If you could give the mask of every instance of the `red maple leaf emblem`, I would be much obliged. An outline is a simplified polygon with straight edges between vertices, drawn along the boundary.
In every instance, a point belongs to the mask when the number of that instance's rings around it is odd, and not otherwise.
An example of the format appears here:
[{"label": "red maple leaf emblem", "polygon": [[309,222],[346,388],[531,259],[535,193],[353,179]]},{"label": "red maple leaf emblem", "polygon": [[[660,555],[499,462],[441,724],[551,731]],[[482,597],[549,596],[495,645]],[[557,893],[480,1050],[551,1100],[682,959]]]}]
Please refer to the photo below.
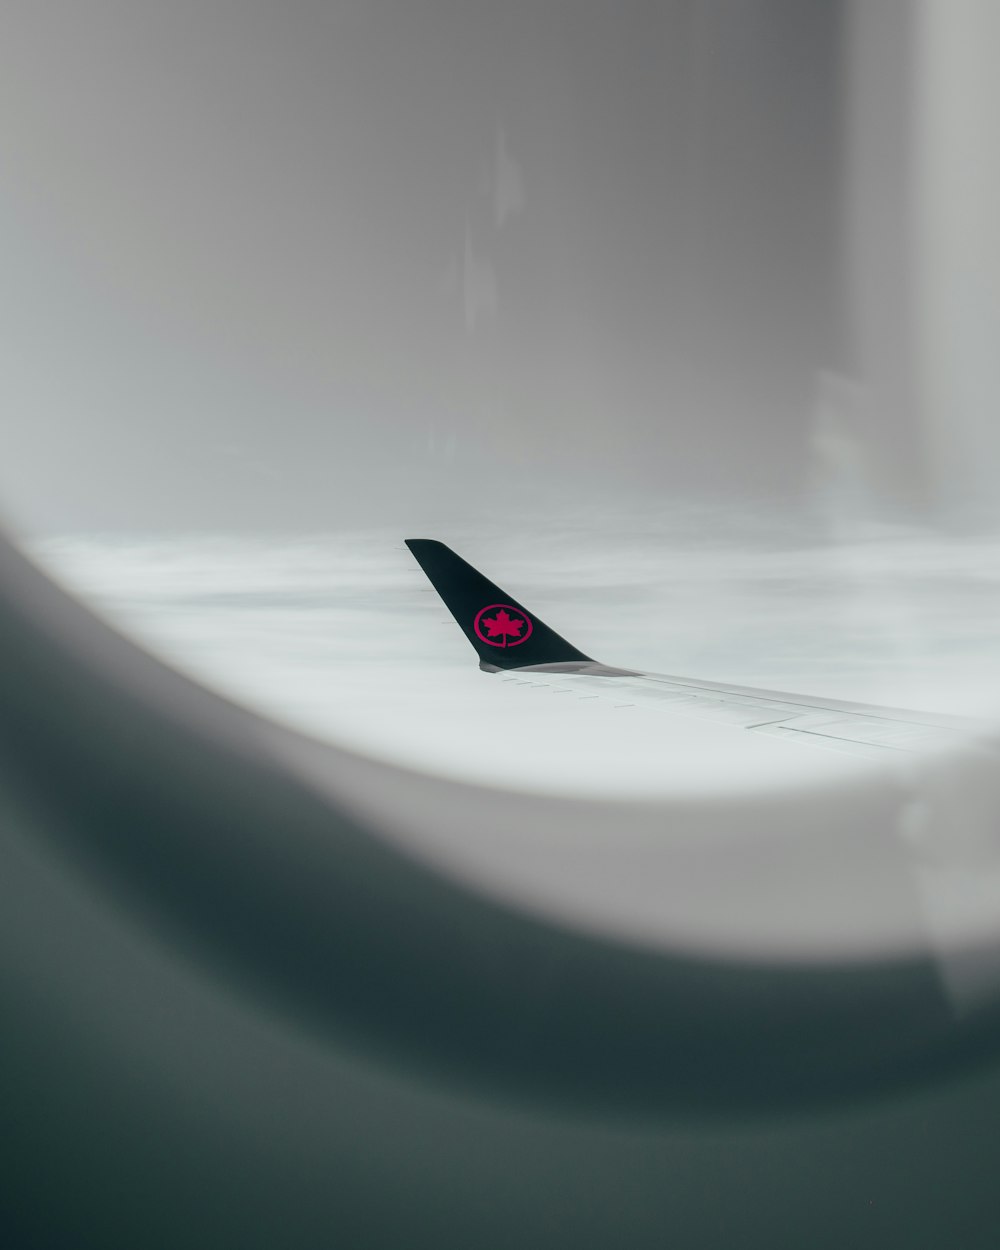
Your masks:
[{"label": "red maple leaf emblem", "polygon": [[491,638],[508,637],[518,637],[525,621],[510,617],[505,609],[501,609],[494,618],[485,618],[482,622]]},{"label": "red maple leaf emblem", "polygon": [[473,622],[474,633],[480,640],[492,647],[516,646],[525,642],[531,636],[533,629],[531,618],[526,614],[508,604],[495,603],[482,608],[477,614]]}]

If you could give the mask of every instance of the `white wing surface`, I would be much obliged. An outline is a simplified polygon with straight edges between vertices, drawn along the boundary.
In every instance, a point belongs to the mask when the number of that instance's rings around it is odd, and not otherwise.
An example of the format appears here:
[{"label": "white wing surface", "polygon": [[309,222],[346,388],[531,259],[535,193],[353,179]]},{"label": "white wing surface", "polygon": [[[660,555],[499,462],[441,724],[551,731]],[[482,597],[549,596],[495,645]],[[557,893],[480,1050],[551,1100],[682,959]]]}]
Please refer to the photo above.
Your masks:
[{"label": "white wing surface", "polygon": [[595,698],[611,696],[619,706],[655,704],[671,715],[715,722],[753,733],[771,735],[785,741],[866,756],[883,756],[888,752],[923,752],[947,749],[984,728],[967,719],[724,684],[607,666],[589,658],[446,546],[436,540],[410,539],[407,544],[478,654],[483,671],[504,674],[506,680],[534,685],[558,682],[579,693],[588,688]]}]

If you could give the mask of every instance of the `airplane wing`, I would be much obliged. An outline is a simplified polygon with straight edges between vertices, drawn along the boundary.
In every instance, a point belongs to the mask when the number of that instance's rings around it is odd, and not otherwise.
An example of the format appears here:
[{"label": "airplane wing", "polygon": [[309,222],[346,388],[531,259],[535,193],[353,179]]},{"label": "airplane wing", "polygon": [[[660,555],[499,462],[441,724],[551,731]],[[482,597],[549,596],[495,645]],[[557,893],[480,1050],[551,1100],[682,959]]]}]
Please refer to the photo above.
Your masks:
[{"label": "airplane wing", "polygon": [[590,687],[596,697],[609,694],[621,695],[620,707],[633,703],[654,704],[673,714],[707,720],[801,744],[868,756],[884,756],[886,752],[925,752],[950,747],[980,728],[970,719],[718,683],[609,666],[587,656],[440,541],[408,538],[405,542],[479,656],[481,670],[505,674],[508,680],[537,684],[541,675],[571,682],[576,689]]}]

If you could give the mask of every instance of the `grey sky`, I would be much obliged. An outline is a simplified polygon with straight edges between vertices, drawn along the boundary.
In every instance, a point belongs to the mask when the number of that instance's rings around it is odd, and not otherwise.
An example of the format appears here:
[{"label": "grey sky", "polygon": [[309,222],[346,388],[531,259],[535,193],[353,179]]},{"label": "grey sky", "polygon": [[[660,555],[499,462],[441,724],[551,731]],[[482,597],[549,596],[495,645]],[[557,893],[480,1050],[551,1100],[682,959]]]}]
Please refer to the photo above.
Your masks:
[{"label": "grey sky", "polygon": [[130,2],[7,3],[0,21],[3,301],[4,505],[22,524],[47,528],[237,525],[295,527],[423,516],[427,499],[455,494],[460,512],[499,506],[521,483],[555,475],[580,486],[601,475],[620,487],[795,493],[808,479],[820,379],[850,370],[843,333],[840,105],[843,5],[782,0],[495,4],[418,0],[396,3]]}]

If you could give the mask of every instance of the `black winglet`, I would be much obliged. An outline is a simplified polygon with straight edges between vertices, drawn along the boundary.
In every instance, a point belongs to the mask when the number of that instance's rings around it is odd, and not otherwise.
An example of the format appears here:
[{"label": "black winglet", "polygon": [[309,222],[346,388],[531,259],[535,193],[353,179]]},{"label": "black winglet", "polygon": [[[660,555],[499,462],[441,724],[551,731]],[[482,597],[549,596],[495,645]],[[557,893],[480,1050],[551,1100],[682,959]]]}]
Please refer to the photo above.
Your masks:
[{"label": "black winglet", "polygon": [[567,662],[593,663],[591,659],[568,642],[441,542],[429,539],[406,539],[406,544],[479,655],[481,666],[490,669],[508,669]]}]

